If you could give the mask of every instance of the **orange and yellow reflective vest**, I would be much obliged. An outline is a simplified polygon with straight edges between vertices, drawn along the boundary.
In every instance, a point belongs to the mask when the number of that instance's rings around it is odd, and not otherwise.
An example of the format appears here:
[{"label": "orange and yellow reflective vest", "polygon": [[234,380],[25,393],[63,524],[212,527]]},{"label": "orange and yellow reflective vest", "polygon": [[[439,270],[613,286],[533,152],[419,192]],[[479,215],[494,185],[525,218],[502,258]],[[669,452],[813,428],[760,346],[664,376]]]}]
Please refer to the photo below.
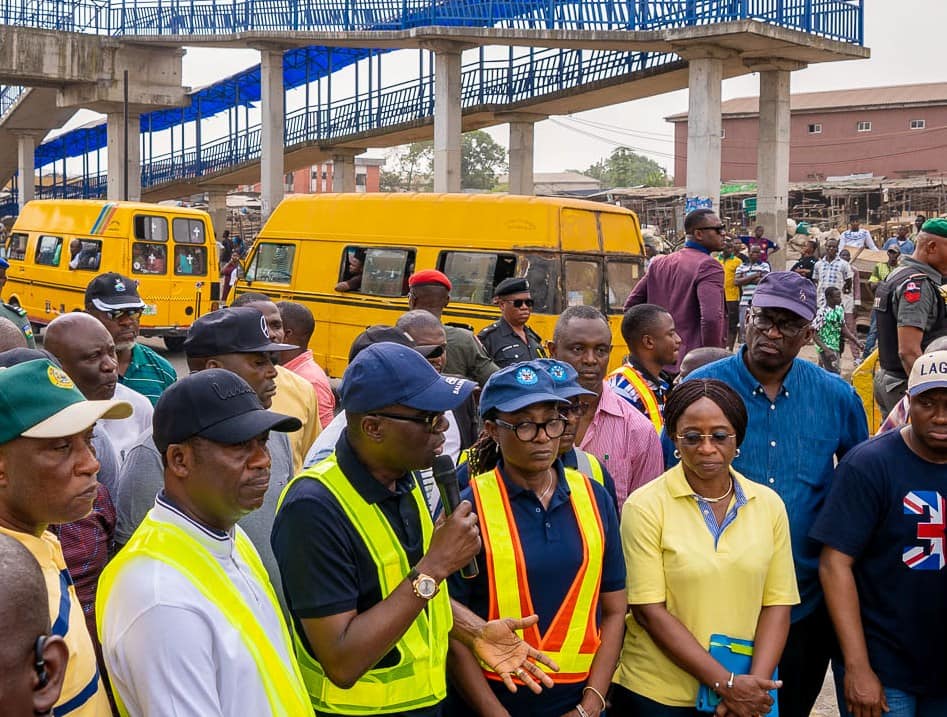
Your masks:
[{"label": "orange and yellow reflective vest", "polygon": [[609,374],[606,379],[619,375],[625,378],[632,386],[641,399],[645,408],[646,416],[651,422],[656,431],[660,435],[663,428],[663,415],[656,395],[644,377],[636,370],[628,364],[624,364]]}]

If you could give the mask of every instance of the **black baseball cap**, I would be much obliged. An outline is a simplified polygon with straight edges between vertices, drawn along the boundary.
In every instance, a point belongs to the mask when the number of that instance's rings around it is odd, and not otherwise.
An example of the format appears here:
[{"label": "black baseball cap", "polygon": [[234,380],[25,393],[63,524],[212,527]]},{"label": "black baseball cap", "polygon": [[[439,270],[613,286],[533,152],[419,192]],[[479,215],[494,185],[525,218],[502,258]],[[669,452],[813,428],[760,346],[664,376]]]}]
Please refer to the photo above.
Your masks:
[{"label": "black baseball cap", "polygon": [[177,381],[164,391],[156,404],[153,417],[153,439],[158,450],[164,453],[169,445],[180,443],[196,435],[227,446],[241,443],[270,430],[289,432],[298,430],[303,424],[296,418],[266,410],[254,390],[239,375],[224,369],[208,369],[191,374]]},{"label": "black baseball cap", "polygon": [[270,338],[264,315],[258,309],[248,307],[230,307],[211,312],[197,319],[191,326],[184,344],[185,353],[189,357],[205,357],[236,353],[278,352],[299,349],[295,345],[273,342]]},{"label": "black baseball cap", "polygon": [[145,308],[146,304],[141,298],[137,290],[138,282],[115,272],[97,275],[86,287],[84,303],[102,311],[108,311],[128,309]]},{"label": "black baseball cap", "polygon": [[412,348],[426,358],[435,351],[439,350],[440,346],[429,346],[419,347],[411,336],[406,332],[394,326],[382,325],[372,325],[358,335],[351,345],[349,355],[350,364],[360,352],[372,345],[383,342],[393,343]]}]

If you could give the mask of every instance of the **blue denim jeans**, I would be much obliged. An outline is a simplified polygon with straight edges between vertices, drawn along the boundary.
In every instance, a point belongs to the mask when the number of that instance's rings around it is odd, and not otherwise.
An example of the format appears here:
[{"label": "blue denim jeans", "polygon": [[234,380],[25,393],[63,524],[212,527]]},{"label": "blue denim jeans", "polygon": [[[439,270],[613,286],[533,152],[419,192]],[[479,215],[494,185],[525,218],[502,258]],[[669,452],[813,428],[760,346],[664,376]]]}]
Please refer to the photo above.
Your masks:
[{"label": "blue denim jeans", "polygon": [[867,336],[865,341],[864,348],[861,359],[865,360],[868,356],[876,347],[878,335],[876,311],[873,309],[870,315],[870,324]]},{"label": "blue denim jeans", "polygon": [[[883,717],[947,717],[947,696],[935,697],[920,697],[913,694],[892,688],[883,688],[890,711]],[[838,661],[833,660],[832,664],[840,717],[853,717],[845,708],[844,687],[844,669]]]}]

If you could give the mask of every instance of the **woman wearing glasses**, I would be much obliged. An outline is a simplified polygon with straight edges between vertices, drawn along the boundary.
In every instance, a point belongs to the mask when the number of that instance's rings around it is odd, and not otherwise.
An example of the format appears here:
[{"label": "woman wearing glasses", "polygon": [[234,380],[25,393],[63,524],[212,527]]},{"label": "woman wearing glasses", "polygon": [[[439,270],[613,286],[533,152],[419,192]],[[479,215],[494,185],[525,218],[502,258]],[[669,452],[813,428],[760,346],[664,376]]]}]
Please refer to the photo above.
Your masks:
[{"label": "woman wearing glasses", "polygon": [[537,696],[524,688],[512,695],[503,686],[502,677],[479,664],[465,647],[452,644],[449,664],[454,687],[467,706],[453,706],[449,714],[502,714],[544,717],[594,717],[604,712],[606,692],[619,654],[626,606],[623,591],[625,573],[614,504],[603,486],[575,470],[564,468],[558,457],[558,443],[568,424],[560,412],[570,403],[557,391],[552,372],[541,363],[533,360],[502,369],[489,378],[480,397],[480,413],[498,454],[495,468],[475,476],[460,498],[471,500],[478,515],[484,546],[478,559],[481,574],[469,581],[456,574],[450,582],[451,596],[482,616],[539,616],[538,624],[526,630],[523,639],[550,655],[561,668],[551,675],[556,686]]},{"label": "woman wearing glasses", "polygon": [[[672,389],[665,407],[665,426],[674,443],[679,464],[628,497],[622,512],[621,531],[627,569],[630,616],[611,701],[617,713],[634,717],[658,717],[694,714],[701,684],[709,688],[708,702],[722,702],[723,713],[737,717],[748,717],[769,713],[773,702],[769,692],[782,684],[771,679],[784,647],[790,623],[790,606],[799,602],[790,547],[788,523],[784,504],[775,492],[742,476],[731,467],[747,428],[747,411],[739,395],[724,382],[712,379],[692,379]],[[712,634],[728,638],[720,643],[753,642],[750,669],[734,669],[734,661],[709,654]]]}]

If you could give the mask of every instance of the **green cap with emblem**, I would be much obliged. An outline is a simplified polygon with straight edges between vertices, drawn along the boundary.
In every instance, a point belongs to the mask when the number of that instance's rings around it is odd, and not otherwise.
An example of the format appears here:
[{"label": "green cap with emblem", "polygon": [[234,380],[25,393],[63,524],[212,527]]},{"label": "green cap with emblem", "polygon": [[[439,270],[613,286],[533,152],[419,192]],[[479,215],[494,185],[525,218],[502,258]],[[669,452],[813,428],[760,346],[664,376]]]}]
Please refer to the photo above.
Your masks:
[{"label": "green cap with emblem", "polygon": [[924,222],[921,228],[921,231],[927,233],[936,235],[942,237],[947,237],[947,218],[934,218]]},{"label": "green cap with emblem", "polygon": [[129,402],[117,400],[88,401],[64,371],[46,359],[37,359],[6,368],[0,368],[0,445],[20,437],[37,438],[57,438],[75,435],[87,430],[100,418],[128,418],[133,410]]}]

